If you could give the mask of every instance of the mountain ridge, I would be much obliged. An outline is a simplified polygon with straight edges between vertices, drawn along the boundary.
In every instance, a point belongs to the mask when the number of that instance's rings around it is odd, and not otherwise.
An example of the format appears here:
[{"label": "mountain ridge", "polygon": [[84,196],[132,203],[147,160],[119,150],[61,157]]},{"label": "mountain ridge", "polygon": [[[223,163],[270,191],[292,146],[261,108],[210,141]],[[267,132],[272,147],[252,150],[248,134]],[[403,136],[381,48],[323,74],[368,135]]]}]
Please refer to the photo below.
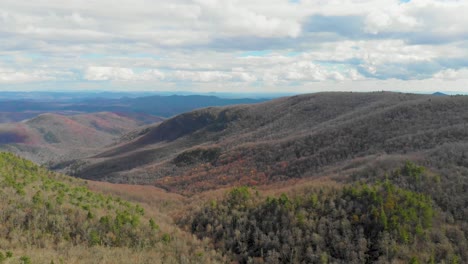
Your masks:
[{"label": "mountain ridge", "polygon": [[145,115],[167,118],[185,112],[204,107],[256,103],[269,100],[270,99],[232,98],[223,98],[214,96],[200,95],[157,95],[138,97],[124,97],[119,98],[93,97],[80,97],[79,95],[74,99],[71,93],[71,98],[56,98],[55,100],[26,98],[20,99],[7,99],[1,102],[0,107],[0,123],[16,122],[42,114],[47,113],[56,113],[66,115],[72,115],[88,113],[105,112],[112,112],[135,117],[140,116],[142,121],[145,121]]},{"label": "mountain ridge", "polygon": [[[138,117],[134,118],[108,112],[95,113],[67,116],[54,113],[47,113],[16,123],[12,123],[0,124],[0,135],[2,139],[0,148],[12,151],[39,163],[53,162],[59,160],[83,157],[95,152],[97,149],[114,143],[118,137],[146,123]],[[155,121],[163,119],[147,116],[146,119]]]},{"label": "mountain ridge", "polygon": [[459,96],[445,97],[434,97],[427,95],[376,92],[372,93],[320,93],[282,98],[258,104],[206,108],[182,114],[167,120],[158,125],[149,127],[146,133],[128,142],[108,149],[97,155],[81,161],[74,172],[78,177],[116,182],[128,182],[151,184],[176,192],[190,192],[245,183],[259,184],[286,179],[317,176],[328,167],[341,166],[356,158],[371,155],[404,154],[414,152],[423,155],[443,145],[465,142],[468,135],[465,125],[468,116],[463,111],[468,105],[468,97]]}]

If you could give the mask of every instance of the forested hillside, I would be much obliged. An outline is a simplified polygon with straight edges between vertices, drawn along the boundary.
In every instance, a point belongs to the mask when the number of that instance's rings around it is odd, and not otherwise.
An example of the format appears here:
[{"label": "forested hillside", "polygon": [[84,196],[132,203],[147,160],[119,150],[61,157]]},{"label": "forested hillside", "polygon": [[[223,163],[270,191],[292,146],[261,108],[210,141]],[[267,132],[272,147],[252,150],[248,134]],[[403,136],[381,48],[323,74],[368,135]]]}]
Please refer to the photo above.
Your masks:
[{"label": "forested hillside", "polygon": [[[468,128],[468,96],[436,96],[390,93],[322,93],[284,98],[260,104],[207,108],[179,115],[155,125],[145,126],[124,135],[113,145],[92,157],[64,162],[55,167],[67,170],[82,178],[124,183],[120,184],[88,182],[52,172],[11,154],[0,153],[0,201],[0,250],[0,262],[13,263],[77,263],[84,262],[107,263],[417,263],[468,263]],[[27,122],[37,130],[65,124],[69,127],[93,127],[102,132],[113,133],[115,127],[126,127],[116,122],[96,122],[95,118],[74,119],[70,122],[56,122],[56,117],[47,115]],[[57,137],[55,141],[89,140],[90,136],[74,139],[65,130],[64,137]],[[38,133],[44,141],[47,133]]]},{"label": "forested hillside", "polygon": [[[109,149],[96,156],[74,162],[68,171],[80,177],[115,182],[126,182],[152,184],[173,191],[191,193],[225,186],[242,185],[259,185],[291,179],[309,178],[337,172],[353,166],[360,160],[359,167],[395,155],[412,160],[423,160],[428,167],[438,169],[439,160],[450,154],[450,160],[462,160],[468,137],[468,96],[439,96],[376,92],[372,93],[321,93],[289,97],[258,104],[203,109],[179,115],[147,129],[131,140]],[[443,167],[447,174],[456,167],[449,165]]]},{"label": "forested hillside", "polygon": [[174,227],[167,226],[165,221],[151,216],[154,212],[146,212],[142,206],[114,197],[93,192],[88,189],[86,182],[46,170],[29,161],[19,158],[12,154],[0,153],[0,215],[0,263],[200,263],[223,262],[223,259],[212,252],[205,252],[205,246],[189,236],[185,236]]},{"label": "forested hillside", "polygon": [[468,262],[468,223],[465,217],[456,221],[437,191],[445,192],[439,176],[428,172],[422,167],[408,162],[388,175],[383,174],[367,183],[362,179],[351,184],[343,186],[329,186],[301,188],[276,197],[265,197],[258,191],[244,187],[239,187],[232,190],[221,200],[213,200],[200,209],[188,214],[180,223],[201,238],[208,237],[212,239],[217,248],[230,253],[241,263],[464,263]]},{"label": "forested hillside", "polygon": [[[0,262],[7,263],[248,263],[464,263],[468,261],[468,223],[466,219],[466,182],[460,180],[465,176],[446,177],[408,161],[382,164],[362,168],[337,183],[333,179],[305,184],[265,186],[261,188],[235,187],[220,198],[220,191],[202,193],[187,199],[182,196],[140,186],[115,185],[106,183],[92,183],[92,192],[84,181],[49,171],[12,154],[0,153],[0,223]],[[174,225],[170,218],[176,218],[180,227],[196,235],[202,242],[185,233]],[[141,202],[136,204],[125,199]]]},{"label": "forested hillside", "polygon": [[76,158],[85,157],[98,152],[100,148],[113,144],[121,136],[132,131],[141,126],[145,125],[149,119],[153,124],[163,120],[153,116],[127,116],[106,112],[99,113],[74,115],[69,116],[54,114],[43,114],[28,120],[21,122],[0,124],[0,149],[10,151],[41,164],[52,164],[57,162]]},{"label": "forested hillside", "polygon": [[47,166],[57,168],[57,163],[66,162],[70,160],[82,158],[99,153],[104,147],[108,147],[117,142],[125,142],[135,135],[139,135],[142,126],[155,125],[164,120],[161,116],[170,117],[188,111],[204,107],[256,103],[266,101],[266,99],[229,99],[212,96],[192,95],[182,96],[178,95],[164,96],[157,95],[140,97],[127,97],[132,94],[118,93],[114,94],[72,93],[52,93],[33,94],[23,93],[7,93],[7,98],[3,98],[0,103],[0,150],[9,151],[40,164],[47,164]]}]

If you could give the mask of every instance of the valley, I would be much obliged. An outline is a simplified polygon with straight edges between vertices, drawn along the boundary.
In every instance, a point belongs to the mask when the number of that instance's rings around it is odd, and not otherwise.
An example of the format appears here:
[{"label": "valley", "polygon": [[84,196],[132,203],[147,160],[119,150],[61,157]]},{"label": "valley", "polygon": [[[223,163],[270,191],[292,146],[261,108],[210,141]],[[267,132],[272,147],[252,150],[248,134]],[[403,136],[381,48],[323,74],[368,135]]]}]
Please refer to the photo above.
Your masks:
[{"label": "valley", "polygon": [[448,148],[453,149],[454,159],[461,159],[468,134],[466,127],[468,118],[467,112],[468,102],[467,97],[444,97],[396,93],[377,93],[322,93],[283,98],[259,104],[201,109],[176,116],[157,125],[148,127],[140,136],[107,149],[96,155],[75,161],[69,172],[76,176],[89,179],[123,183],[128,182],[154,185],[170,191],[188,194],[205,190],[238,185],[259,185],[291,179],[298,179],[336,173],[346,174],[356,167],[370,166],[377,160],[407,159],[423,160],[427,165],[436,166]]},{"label": "valley", "polygon": [[468,264],[468,18],[468,0],[345,0],[323,1],[299,0],[193,0],[171,1],[127,0],[48,0],[44,1],[0,0],[0,264]]},{"label": "valley", "polygon": [[46,113],[24,121],[15,123],[6,123],[0,124],[0,149],[11,151],[19,154],[29,159],[41,164],[47,163],[51,164],[72,159],[85,157],[98,152],[101,148],[113,144],[118,137],[123,134],[128,133],[138,127],[146,124],[146,122],[157,123],[164,119],[150,116],[144,121],[130,117],[107,112],[100,113],[69,115],[63,115]]},{"label": "valley", "polygon": [[243,103],[252,103],[264,101],[266,99],[226,99],[213,96],[191,95],[182,96],[176,95],[156,95],[141,93],[63,93],[54,92],[50,93],[6,93],[4,97],[0,97],[0,150],[12,151],[38,163],[52,167],[60,163],[97,154],[105,148],[137,136],[149,126],[154,126],[168,117],[187,111],[206,106],[227,105]]},{"label": "valley", "polygon": [[261,103],[201,108],[164,119],[148,115],[146,120],[132,116],[106,112],[66,115],[47,113],[21,122],[0,124],[2,150],[13,152],[0,154],[0,198],[5,201],[0,208],[0,262],[11,263],[52,263],[225,263],[463,263],[468,261],[468,198],[466,194],[468,173],[468,129],[468,98],[464,96],[441,96],[380,92],[367,93],[319,93],[280,98]]}]

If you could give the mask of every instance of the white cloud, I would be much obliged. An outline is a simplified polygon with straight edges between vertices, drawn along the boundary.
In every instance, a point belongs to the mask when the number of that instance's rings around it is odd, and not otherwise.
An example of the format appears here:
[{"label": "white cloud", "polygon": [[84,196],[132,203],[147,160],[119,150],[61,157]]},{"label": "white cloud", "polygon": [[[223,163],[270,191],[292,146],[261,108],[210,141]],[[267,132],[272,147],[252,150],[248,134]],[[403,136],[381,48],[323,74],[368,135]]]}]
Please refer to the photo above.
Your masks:
[{"label": "white cloud", "polygon": [[[440,71],[434,74],[433,78],[443,80],[451,80],[451,81],[455,80],[459,80],[463,79],[468,80],[468,68],[461,68],[463,69],[456,70],[452,69],[448,69]],[[467,84],[467,91],[468,89],[468,82]]]},{"label": "white cloud", "polygon": [[155,80],[159,80],[164,78],[164,74],[157,70],[147,70],[141,73],[136,73],[130,68],[111,67],[95,66],[91,66],[86,69],[84,75],[84,79],[91,81],[144,81]]},{"label": "white cloud", "polygon": [[230,76],[227,74],[222,72],[216,71],[200,71],[196,72],[188,71],[177,71],[171,76],[177,80],[185,81],[200,82],[218,82],[225,81],[229,80]]},{"label": "white cloud", "polygon": [[421,34],[442,38],[455,35],[468,33],[468,17],[462,14],[468,13],[468,2],[464,1],[458,1],[450,0],[446,1],[430,0],[413,0],[406,3],[400,3],[387,6],[382,6],[382,8],[373,10],[369,12],[366,18],[366,30],[375,34],[385,32],[397,32],[395,33],[409,32],[416,33],[415,38]]},{"label": "white cloud", "polygon": [[47,69],[39,70],[19,71],[14,69],[8,68],[0,68],[0,84],[22,83],[33,82],[52,81],[61,80],[65,78],[72,78],[73,73],[69,72],[48,70]]},{"label": "white cloud", "polygon": [[134,78],[134,73],[132,69],[126,68],[103,67],[97,67],[93,66],[86,69],[84,76],[85,80],[95,81],[118,80],[130,80]]},{"label": "white cloud", "polygon": [[[366,87],[363,83],[384,85],[423,84],[417,81],[456,82],[466,77],[468,56],[468,1],[442,0],[414,0],[404,3],[398,0],[302,0],[296,3],[286,0],[181,0],[165,1],[129,0],[72,1],[52,0],[3,0],[0,15],[0,80],[0,89],[5,89],[9,83],[32,83],[67,81],[70,86],[85,86],[92,82],[100,83],[102,88],[113,89],[116,82],[123,86],[132,84],[134,89],[158,87],[162,89],[181,89],[179,85],[189,84],[206,89],[292,89],[306,89],[301,87],[348,87]],[[269,50],[256,56],[241,56],[251,50]]]}]

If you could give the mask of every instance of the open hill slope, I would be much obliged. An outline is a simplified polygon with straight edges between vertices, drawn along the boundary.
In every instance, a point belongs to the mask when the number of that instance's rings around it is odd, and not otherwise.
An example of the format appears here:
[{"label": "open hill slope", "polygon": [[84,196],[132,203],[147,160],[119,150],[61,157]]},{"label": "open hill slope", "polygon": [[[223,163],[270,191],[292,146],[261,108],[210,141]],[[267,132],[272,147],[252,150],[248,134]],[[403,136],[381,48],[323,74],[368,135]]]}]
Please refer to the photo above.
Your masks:
[{"label": "open hill slope", "polygon": [[182,114],[147,129],[134,139],[108,149],[96,156],[75,162],[69,169],[72,173],[83,178],[116,182],[153,184],[169,190],[189,193],[197,191],[241,184],[260,184],[295,178],[311,177],[354,166],[360,162],[364,163],[373,162],[376,158],[394,155],[399,155],[413,159],[423,159],[434,165],[446,155],[446,149],[454,149],[451,153],[454,159],[461,158],[468,145],[468,96],[437,96],[378,92],[374,93],[321,93],[289,97],[258,104],[208,108]]},{"label": "open hill slope", "polygon": [[0,263],[222,263],[227,262],[215,252],[211,252],[207,246],[175,226],[170,219],[161,215],[159,211],[140,203],[133,203],[119,197],[107,195],[99,191],[91,191],[85,181],[49,171],[12,154],[0,152],[0,215]]},{"label": "open hill slope", "polygon": [[96,152],[96,150],[112,143],[123,134],[127,133],[146,123],[136,118],[129,117],[107,112],[101,113],[85,114],[69,116],[54,114],[43,114],[23,122],[15,123],[0,124],[0,148],[6,150],[12,151],[39,163],[52,162],[69,159],[82,157]]}]

